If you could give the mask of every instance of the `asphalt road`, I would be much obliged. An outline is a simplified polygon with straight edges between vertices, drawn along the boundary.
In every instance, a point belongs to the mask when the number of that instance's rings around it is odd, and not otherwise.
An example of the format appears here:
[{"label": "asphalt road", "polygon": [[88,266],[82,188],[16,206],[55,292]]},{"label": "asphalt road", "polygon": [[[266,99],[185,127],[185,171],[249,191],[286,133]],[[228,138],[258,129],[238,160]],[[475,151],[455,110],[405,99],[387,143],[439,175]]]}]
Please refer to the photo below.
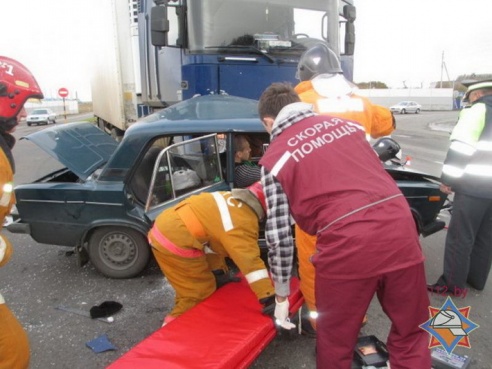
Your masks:
[{"label": "asphalt road", "polygon": [[[152,263],[142,276],[127,280],[112,280],[101,275],[89,264],[79,268],[70,249],[37,243],[27,236],[11,234],[5,231],[15,246],[15,253],[10,263],[0,269],[0,291],[27,331],[31,342],[31,369],[61,368],[74,369],[99,369],[104,368],[144,338],[160,327],[163,318],[172,306],[173,290],[167,282],[156,265]],[[448,130],[456,120],[457,112],[424,112],[419,115],[409,115],[397,116],[397,130],[393,136],[401,145],[405,155],[410,155],[412,168],[439,175],[447,147]],[[469,336],[471,348],[457,347],[455,353],[471,355],[473,369],[492,369],[491,341],[492,281],[483,292],[469,291],[465,299],[452,299],[458,307],[471,306],[470,319],[481,326]],[[275,339],[250,367],[256,369],[286,369],[315,368],[314,339],[303,336],[283,336]],[[42,175],[53,164],[24,140],[20,140],[13,151],[17,162],[16,184],[26,183]],[[429,282],[434,282],[441,272],[445,230],[421,240],[426,259],[426,271]],[[114,316],[114,322],[110,324],[54,309],[60,305],[87,310],[107,300],[119,301],[124,308]],[[360,333],[366,335],[375,335],[384,341],[391,325],[375,299],[369,309],[369,322]],[[105,333],[116,350],[96,354],[86,346],[87,342]],[[431,294],[432,307],[440,307],[446,301],[444,297]],[[20,126],[16,134],[17,138],[42,127],[32,127]]]}]

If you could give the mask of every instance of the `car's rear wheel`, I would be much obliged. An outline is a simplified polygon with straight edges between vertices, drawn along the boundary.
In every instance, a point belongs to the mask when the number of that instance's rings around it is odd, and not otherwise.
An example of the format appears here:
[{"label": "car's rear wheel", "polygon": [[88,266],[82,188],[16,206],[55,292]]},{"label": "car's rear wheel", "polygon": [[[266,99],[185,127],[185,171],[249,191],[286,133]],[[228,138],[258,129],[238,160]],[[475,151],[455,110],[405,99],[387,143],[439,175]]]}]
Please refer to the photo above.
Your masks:
[{"label": "car's rear wheel", "polygon": [[112,226],[96,229],[90,238],[88,248],[90,260],[98,271],[109,277],[118,279],[135,277],[143,271],[149,262],[150,254],[150,248],[145,237],[138,231],[129,228]]}]

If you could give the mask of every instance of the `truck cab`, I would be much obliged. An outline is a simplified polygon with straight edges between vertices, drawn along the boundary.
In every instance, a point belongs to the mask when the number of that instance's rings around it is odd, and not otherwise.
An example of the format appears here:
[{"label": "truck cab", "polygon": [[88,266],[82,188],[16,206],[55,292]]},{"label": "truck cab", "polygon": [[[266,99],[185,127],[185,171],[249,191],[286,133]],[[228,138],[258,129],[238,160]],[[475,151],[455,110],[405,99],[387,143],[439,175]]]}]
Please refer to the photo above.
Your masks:
[{"label": "truck cab", "polygon": [[[325,0],[314,0],[301,2],[292,0],[207,0],[141,1],[138,15],[142,95],[143,103],[155,107],[164,107],[196,95],[217,94],[226,94],[254,99],[258,99],[262,91],[273,82],[288,81],[295,85],[297,64],[302,53],[308,48],[318,43],[327,43],[341,58],[346,77],[352,80],[352,61],[354,46],[354,32],[355,8],[351,1]],[[344,47],[340,47],[341,40]]]}]

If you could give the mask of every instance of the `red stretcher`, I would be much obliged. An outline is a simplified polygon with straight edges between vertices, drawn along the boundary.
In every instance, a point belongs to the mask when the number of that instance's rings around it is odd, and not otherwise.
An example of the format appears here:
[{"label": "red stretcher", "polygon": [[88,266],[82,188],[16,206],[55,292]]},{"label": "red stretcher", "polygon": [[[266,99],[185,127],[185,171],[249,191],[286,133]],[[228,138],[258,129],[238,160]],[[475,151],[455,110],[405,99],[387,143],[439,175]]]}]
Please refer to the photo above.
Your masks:
[{"label": "red stretcher", "polygon": [[[214,369],[247,368],[276,336],[276,330],[272,318],[261,313],[262,308],[253,292],[243,277],[239,283],[229,283],[218,290],[210,297],[155,332],[135,346],[129,351],[110,365],[106,369],[136,369],[140,368],[151,369]],[[299,280],[292,278],[291,283],[290,310],[292,314],[298,311],[304,301],[299,288]]]}]

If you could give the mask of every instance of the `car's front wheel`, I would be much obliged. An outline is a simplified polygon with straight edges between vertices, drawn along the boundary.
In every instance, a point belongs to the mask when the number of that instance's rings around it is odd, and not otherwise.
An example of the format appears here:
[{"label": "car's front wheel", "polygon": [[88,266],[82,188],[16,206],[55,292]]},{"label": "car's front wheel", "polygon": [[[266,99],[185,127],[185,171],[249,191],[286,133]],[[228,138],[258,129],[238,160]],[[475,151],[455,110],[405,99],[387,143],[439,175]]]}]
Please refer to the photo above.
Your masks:
[{"label": "car's front wheel", "polygon": [[419,114],[420,113],[420,109],[416,109],[415,114]]},{"label": "car's front wheel", "polygon": [[90,238],[88,248],[90,260],[98,271],[111,278],[117,278],[119,279],[135,277],[143,271],[149,262],[150,254],[150,248],[146,239],[140,232],[129,228],[112,226],[96,229]]},{"label": "car's front wheel", "polygon": [[400,113],[401,114],[406,114],[406,110],[404,109],[402,109]]}]

